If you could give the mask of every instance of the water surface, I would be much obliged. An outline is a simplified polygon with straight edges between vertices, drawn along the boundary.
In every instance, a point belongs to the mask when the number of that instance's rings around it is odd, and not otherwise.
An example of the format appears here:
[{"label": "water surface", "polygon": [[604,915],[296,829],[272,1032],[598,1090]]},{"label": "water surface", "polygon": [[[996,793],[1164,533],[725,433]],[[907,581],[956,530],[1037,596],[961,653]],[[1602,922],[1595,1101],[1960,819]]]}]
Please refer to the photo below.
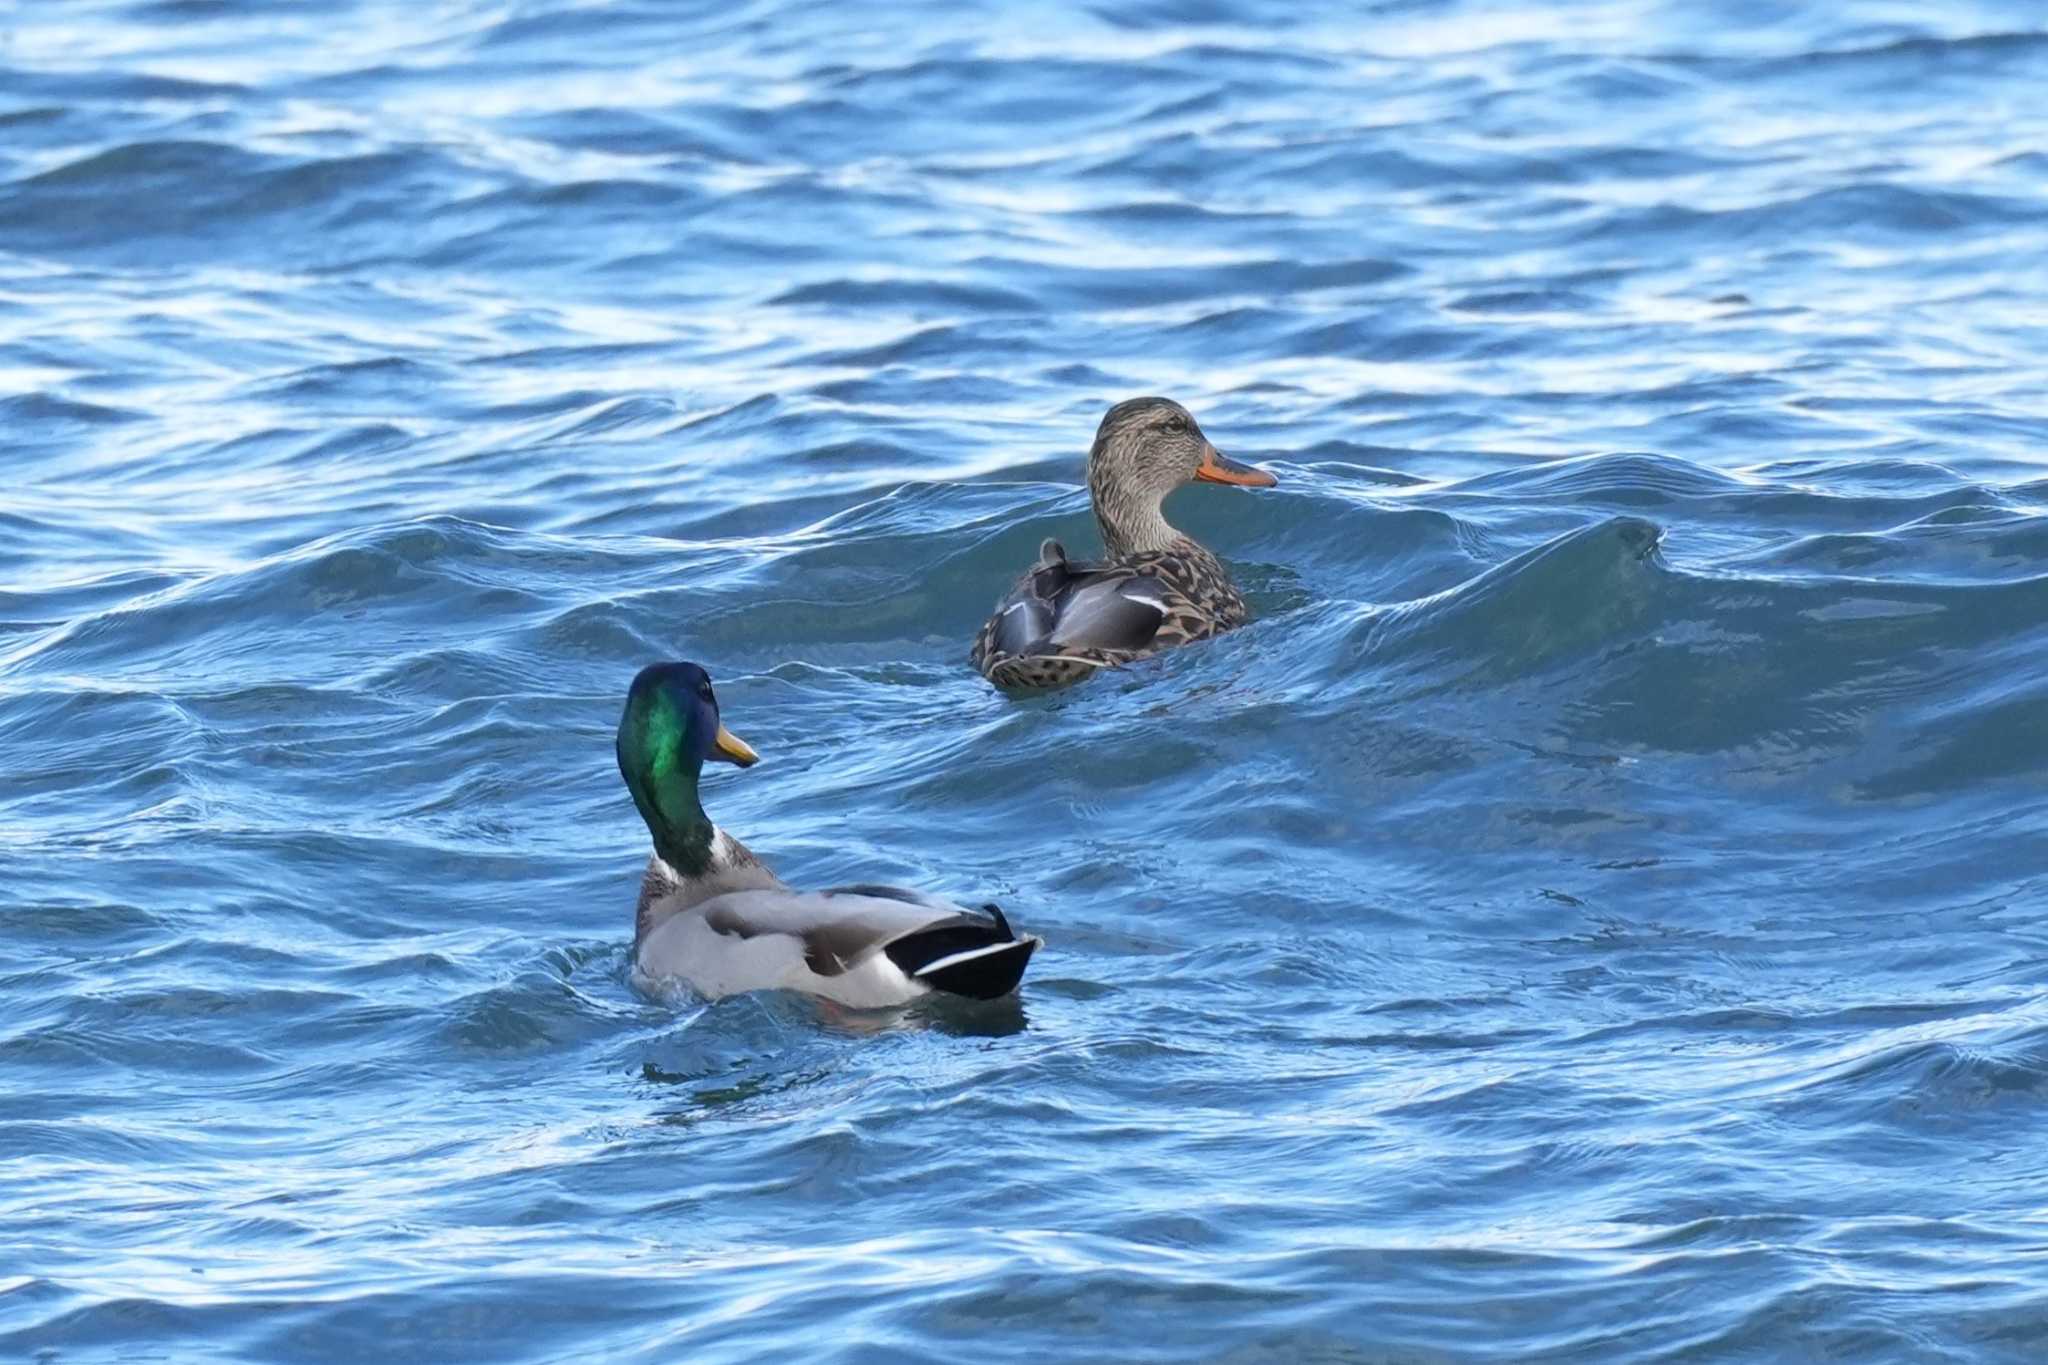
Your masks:
[{"label": "water surface", "polygon": [[[1477,1360],[2039,1360],[2048,1337],[2048,830],[2048,311],[2048,26],[2031,3],[1461,4],[850,5],[80,2],[9,10],[0,67],[0,1356],[63,1360]],[[697,658],[762,765],[706,784],[710,810],[797,883],[892,879],[1005,907],[1049,943],[1014,1003],[860,1018],[786,999],[648,1000],[627,984],[629,917],[646,838],[611,766],[610,729],[638,665]],[[1092,547],[1080,457],[1104,407],[1143,392],[1186,401],[1225,450],[1281,476],[1271,493],[1188,490],[1170,513],[1237,567],[1258,619],[1228,639],[1043,700],[1001,699],[964,664],[972,632],[1045,534]]]}]

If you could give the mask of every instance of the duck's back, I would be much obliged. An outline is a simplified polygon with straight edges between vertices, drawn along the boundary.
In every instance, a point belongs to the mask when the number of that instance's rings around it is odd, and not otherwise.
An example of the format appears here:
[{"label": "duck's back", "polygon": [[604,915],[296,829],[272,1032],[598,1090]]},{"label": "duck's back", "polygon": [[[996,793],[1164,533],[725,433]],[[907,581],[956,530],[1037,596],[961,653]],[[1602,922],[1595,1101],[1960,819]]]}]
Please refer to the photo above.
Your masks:
[{"label": "duck's back", "polygon": [[1017,935],[993,906],[980,913],[922,893],[892,887],[856,886],[816,892],[776,889],[737,891],[711,898],[662,922],[639,944],[635,967],[647,979],[680,978],[701,994],[714,998],[759,989],[797,989],[861,1009],[901,1004],[935,990],[990,999],[1013,990],[1039,940]]},{"label": "duck's back", "polygon": [[1105,564],[1071,562],[1057,541],[1044,542],[1038,562],[1022,577],[983,628],[970,655],[977,669],[1001,688],[1061,687],[1103,667],[1138,659],[1167,648],[1205,638],[1244,623],[1248,610],[1219,561],[1193,542],[1184,539],[1167,550],[1135,554]]}]

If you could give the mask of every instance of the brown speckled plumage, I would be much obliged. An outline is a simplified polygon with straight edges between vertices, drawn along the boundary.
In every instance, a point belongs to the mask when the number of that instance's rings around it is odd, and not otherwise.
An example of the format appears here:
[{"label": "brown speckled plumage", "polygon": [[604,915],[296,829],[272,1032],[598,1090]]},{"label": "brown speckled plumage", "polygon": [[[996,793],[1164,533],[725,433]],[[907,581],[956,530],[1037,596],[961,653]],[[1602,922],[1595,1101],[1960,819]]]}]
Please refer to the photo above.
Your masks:
[{"label": "brown speckled plumage", "polygon": [[1220,559],[1164,521],[1159,502],[1173,489],[1195,477],[1250,486],[1270,485],[1272,476],[1221,457],[1181,406],[1156,397],[1119,404],[1105,416],[1089,456],[1089,479],[1093,505],[1109,558],[1095,563],[1071,561],[1058,541],[1044,541],[1037,562],[1020,578],[978,635],[969,656],[977,670],[1001,689],[1035,689],[1065,686],[1106,668],[1231,630],[1248,619],[1247,607]]}]

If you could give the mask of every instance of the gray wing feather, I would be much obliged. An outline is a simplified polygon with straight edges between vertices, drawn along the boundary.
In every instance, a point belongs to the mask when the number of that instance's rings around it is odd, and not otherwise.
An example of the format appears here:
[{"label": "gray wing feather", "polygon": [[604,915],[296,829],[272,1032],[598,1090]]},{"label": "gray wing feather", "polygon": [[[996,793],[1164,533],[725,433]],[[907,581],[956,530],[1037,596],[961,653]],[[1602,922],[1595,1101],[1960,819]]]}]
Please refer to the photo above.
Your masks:
[{"label": "gray wing feather", "polygon": [[1021,656],[1084,649],[1139,651],[1149,646],[1170,613],[1171,588],[1153,576],[1124,567],[1081,564],[1066,559],[1057,542],[1047,542],[1040,561],[1023,577],[984,630],[984,646],[995,655]]},{"label": "gray wing feather", "polygon": [[1051,633],[1051,644],[1060,649],[1140,650],[1150,644],[1169,612],[1161,585],[1147,576],[1116,577],[1077,585],[1066,595]]},{"label": "gray wing feather", "polygon": [[822,976],[837,975],[851,969],[904,936],[950,922],[983,923],[957,905],[916,892],[890,887],[861,886],[814,893],[777,891],[741,892],[718,897],[704,906],[705,923],[716,932],[746,938],[781,934],[801,941],[808,966]]},{"label": "gray wing feather", "polygon": [[1020,595],[1003,606],[998,613],[993,628],[991,643],[996,651],[1007,654],[1023,653],[1045,636],[1053,623],[1048,603],[1032,595]]}]

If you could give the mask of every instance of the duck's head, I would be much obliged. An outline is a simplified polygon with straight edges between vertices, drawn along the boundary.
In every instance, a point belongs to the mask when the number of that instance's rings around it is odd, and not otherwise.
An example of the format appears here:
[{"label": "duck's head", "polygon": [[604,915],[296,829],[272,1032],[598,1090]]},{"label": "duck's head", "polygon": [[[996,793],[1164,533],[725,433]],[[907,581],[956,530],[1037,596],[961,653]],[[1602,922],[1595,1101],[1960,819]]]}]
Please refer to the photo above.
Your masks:
[{"label": "duck's head", "polygon": [[1226,457],[1210,442],[1191,413],[1180,404],[1160,396],[1127,400],[1111,407],[1102,420],[1089,454],[1088,476],[1092,497],[1111,554],[1164,549],[1175,535],[1160,516],[1160,504],[1169,493],[1190,482],[1201,481],[1257,488],[1276,484],[1273,474]]},{"label": "duck's head", "polygon": [[686,873],[708,853],[711,829],[698,798],[698,779],[703,762],[716,759],[747,767],[758,761],[758,753],[723,726],[710,678],[703,668],[689,661],[649,665],[634,677],[617,730],[616,753],[620,771],[663,859]]}]

